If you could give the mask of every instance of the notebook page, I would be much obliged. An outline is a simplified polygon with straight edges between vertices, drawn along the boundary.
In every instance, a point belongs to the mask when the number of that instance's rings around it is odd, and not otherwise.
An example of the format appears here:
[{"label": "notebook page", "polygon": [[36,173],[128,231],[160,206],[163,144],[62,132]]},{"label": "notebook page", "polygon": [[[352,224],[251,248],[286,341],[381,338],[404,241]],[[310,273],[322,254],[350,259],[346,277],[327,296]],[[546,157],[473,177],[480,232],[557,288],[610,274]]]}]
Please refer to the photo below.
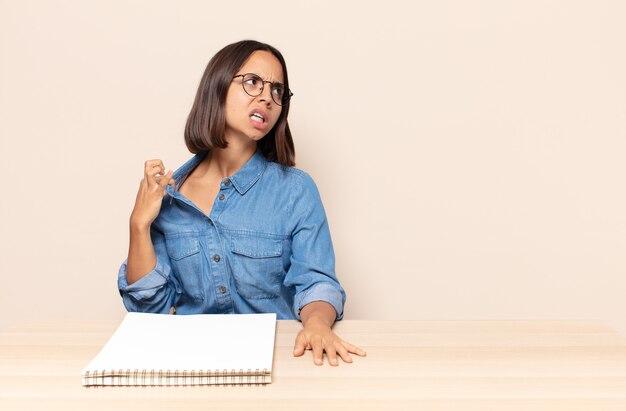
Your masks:
[{"label": "notebook page", "polygon": [[199,370],[264,369],[271,370],[273,356],[276,321],[276,314],[219,314],[173,315],[138,313],[130,312],[101,351],[83,370],[84,375],[86,371],[115,370]]}]

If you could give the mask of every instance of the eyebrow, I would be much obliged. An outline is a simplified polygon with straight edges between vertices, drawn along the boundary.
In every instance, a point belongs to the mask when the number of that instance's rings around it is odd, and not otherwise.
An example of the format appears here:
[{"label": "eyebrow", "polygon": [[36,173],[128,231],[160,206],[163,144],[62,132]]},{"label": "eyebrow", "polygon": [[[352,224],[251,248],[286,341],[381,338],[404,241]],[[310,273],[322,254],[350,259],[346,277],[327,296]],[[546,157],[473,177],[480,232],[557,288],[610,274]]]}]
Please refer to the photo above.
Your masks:
[{"label": "eyebrow", "polygon": [[[239,75],[252,74],[253,74],[257,76],[263,80],[264,81],[268,81],[270,80],[265,80],[267,79],[258,74],[253,72],[244,72],[246,73],[242,73]],[[274,81],[270,81],[270,84],[271,83],[283,86],[285,85],[284,82]]]}]

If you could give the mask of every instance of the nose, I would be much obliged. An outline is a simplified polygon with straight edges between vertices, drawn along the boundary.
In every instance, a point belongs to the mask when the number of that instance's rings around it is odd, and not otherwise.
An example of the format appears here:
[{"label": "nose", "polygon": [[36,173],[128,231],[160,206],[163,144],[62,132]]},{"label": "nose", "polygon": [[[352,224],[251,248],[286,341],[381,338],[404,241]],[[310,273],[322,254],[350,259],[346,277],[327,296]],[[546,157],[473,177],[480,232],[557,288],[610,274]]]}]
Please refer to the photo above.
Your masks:
[{"label": "nose", "polygon": [[269,105],[273,103],[275,103],[274,102],[271,95],[271,85],[266,83],[264,86],[262,93],[258,96],[259,100],[264,102],[268,104]]}]

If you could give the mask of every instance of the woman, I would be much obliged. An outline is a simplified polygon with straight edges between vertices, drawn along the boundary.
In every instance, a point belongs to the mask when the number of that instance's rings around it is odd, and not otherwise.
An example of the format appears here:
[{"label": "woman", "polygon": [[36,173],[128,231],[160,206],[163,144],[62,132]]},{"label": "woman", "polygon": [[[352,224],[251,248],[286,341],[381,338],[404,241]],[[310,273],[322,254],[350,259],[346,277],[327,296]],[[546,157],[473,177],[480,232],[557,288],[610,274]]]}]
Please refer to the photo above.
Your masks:
[{"label": "woman", "polygon": [[162,160],[147,160],[130,222],[130,241],[129,254],[119,271],[118,284],[126,308],[130,311],[188,314],[201,313],[249,313],[276,312],[279,319],[299,319],[304,326],[295,339],[294,356],[301,356],[307,348],[313,350],[315,364],[321,365],[324,350],[331,365],[338,365],[337,355],[345,362],[353,362],[349,354],[366,355],[363,350],[340,339],[331,329],[334,322],[342,318],[345,293],[334,274],[334,254],[326,217],[317,188],[309,175],[293,167],[295,155],[293,142],[287,120],[291,95],[285,62],[280,52],[267,44],[246,40],[226,46],[210,60],[202,78],[185,128],[185,141],[188,149],[196,155],[174,173],[166,170]]}]

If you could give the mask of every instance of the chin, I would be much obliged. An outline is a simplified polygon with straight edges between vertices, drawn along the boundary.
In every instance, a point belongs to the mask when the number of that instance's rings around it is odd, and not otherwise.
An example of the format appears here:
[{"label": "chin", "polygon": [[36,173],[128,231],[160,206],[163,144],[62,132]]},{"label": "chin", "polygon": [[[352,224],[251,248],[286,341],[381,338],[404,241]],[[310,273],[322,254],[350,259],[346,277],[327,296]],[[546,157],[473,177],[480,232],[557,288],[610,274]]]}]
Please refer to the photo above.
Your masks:
[{"label": "chin", "polygon": [[257,134],[259,133],[250,135],[249,136],[250,139],[255,141],[259,141],[269,134],[270,133],[262,134]]},{"label": "chin", "polygon": [[266,136],[264,135],[258,136],[258,135],[256,136],[249,136],[250,140],[257,142],[264,138]]}]

